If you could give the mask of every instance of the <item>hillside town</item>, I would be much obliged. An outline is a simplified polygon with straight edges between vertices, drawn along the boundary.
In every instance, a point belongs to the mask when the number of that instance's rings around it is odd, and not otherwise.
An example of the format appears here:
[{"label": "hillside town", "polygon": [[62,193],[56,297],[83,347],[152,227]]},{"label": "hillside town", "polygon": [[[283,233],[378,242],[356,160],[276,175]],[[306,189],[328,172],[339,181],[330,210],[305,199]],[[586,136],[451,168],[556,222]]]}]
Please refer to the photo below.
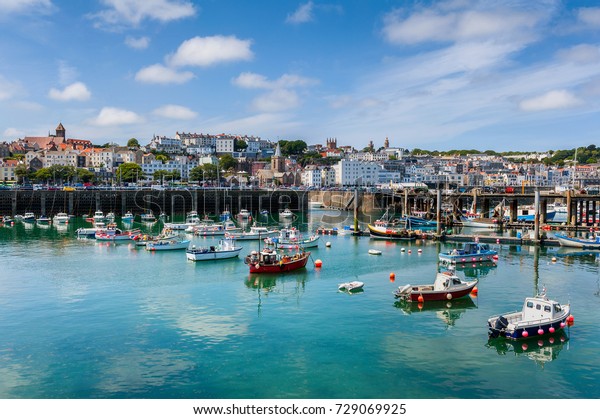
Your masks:
[{"label": "hillside town", "polygon": [[600,186],[600,163],[579,163],[574,159],[561,165],[546,164],[551,152],[508,155],[488,154],[454,154],[428,153],[391,146],[387,137],[379,147],[371,140],[362,150],[339,144],[337,138],[327,138],[324,144],[307,144],[303,141],[270,141],[247,135],[211,134],[177,132],[173,137],[155,136],[144,146],[132,137],[125,146],[109,143],[99,146],[89,140],[70,138],[63,124],[59,123],[54,133],[44,137],[26,137],[0,143],[0,183],[2,188],[23,187],[27,188],[119,186],[124,187],[217,186],[237,188],[258,188],[285,187],[297,189],[364,188],[368,190],[382,190],[423,187],[463,192],[473,187],[491,191],[512,191],[518,188],[534,186],[559,191],[570,189],[597,191]]}]

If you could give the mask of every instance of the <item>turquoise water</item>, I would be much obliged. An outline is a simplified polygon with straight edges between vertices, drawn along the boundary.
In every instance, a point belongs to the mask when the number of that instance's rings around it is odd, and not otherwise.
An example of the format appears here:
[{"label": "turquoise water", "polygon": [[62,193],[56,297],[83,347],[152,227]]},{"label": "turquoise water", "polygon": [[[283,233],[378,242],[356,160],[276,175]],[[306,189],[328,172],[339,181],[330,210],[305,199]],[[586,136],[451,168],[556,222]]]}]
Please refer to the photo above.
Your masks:
[{"label": "turquoise water", "polygon": [[[152,253],[125,243],[116,245],[75,238],[75,229],[84,223],[76,223],[64,228],[30,226],[0,227],[0,398],[463,398],[600,398],[600,331],[600,292],[599,253],[576,254],[559,249],[493,245],[500,253],[497,267],[466,267],[458,275],[480,279],[478,296],[451,303],[397,306],[392,293],[399,285],[432,283],[437,270],[437,253],[455,245],[430,242],[389,242],[347,235],[325,236],[311,257],[324,263],[318,270],[310,262],[306,270],[280,275],[250,275],[242,259],[205,262],[188,262],[183,251]],[[526,347],[488,344],[486,320],[492,315],[520,308],[525,297],[546,286],[549,296],[572,304],[575,324],[552,344],[547,340],[529,340]],[[336,290],[339,283],[357,279],[365,283],[364,292],[351,295]],[[243,255],[258,247],[258,242],[243,242]],[[192,238],[195,244],[211,244],[219,239]],[[367,253],[373,248],[383,251],[379,257]]]}]

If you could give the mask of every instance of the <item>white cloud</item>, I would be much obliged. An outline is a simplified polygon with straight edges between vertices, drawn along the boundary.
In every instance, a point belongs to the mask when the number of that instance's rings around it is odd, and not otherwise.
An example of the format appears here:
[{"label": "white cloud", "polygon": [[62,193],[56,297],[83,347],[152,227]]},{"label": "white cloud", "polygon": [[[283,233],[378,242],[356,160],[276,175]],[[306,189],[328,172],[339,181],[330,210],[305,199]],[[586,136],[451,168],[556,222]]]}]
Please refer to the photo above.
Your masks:
[{"label": "white cloud", "polygon": [[106,25],[111,26],[116,25],[127,24],[135,26],[139,25],[144,19],[157,20],[163,22],[167,22],[184,18],[195,16],[196,10],[192,2],[184,0],[101,0],[108,8],[90,17],[99,19],[101,25]]},{"label": "white cloud", "polygon": [[128,36],[125,40],[125,44],[129,47],[135,49],[142,50],[148,48],[148,47],[150,43],[150,38],[146,37],[135,38],[130,36]]},{"label": "white cloud", "polygon": [[3,137],[6,138],[12,138],[16,139],[17,138],[21,138],[25,136],[25,132],[16,128],[10,127],[3,132]]},{"label": "white cloud", "polygon": [[70,100],[84,101],[88,100],[91,96],[90,92],[84,83],[77,82],[65,87],[62,91],[54,88],[50,89],[48,96],[52,99],[62,101],[72,101]]},{"label": "white cloud", "polygon": [[565,90],[553,90],[542,95],[521,101],[519,105],[520,109],[526,111],[539,111],[570,108],[578,106],[582,104],[581,100],[577,98],[571,93]]},{"label": "white cloud", "polygon": [[6,100],[12,98],[16,93],[18,89],[17,85],[7,80],[1,75],[0,76],[0,101],[2,100]]},{"label": "white cloud", "polygon": [[557,57],[563,60],[579,64],[588,64],[598,62],[600,61],[600,48],[595,45],[585,44],[581,44],[570,48],[561,50],[557,52]]},{"label": "white cloud", "polygon": [[99,126],[105,126],[124,125],[138,123],[143,121],[143,118],[134,112],[122,109],[111,107],[103,107],[97,117],[89,121],[91,124]]},{"label": "white cloud", "polygon": [[382,30],[384,37],[388,42],[396,44],[416,44],[426,42],[453,42],[479,40],[500,40],[513,39],[528,33],[542,18],[543,14],[532,12],[523,12],[512,10],[503,10],[499,7],[491,10],[457,10],[450,12],[434,8],[425,9],[405,17],[402,10],[396,10],[384,16],[384,26]]},{"label": "white cloud", "polygon": [[238,61],[242,60],[247,61],[253,58],[253,54],[250,48],[252,41],[239,39],[234,36],[219,36],[197,37],[184,41],[179,47],[175,54],[167,58],[168,62],[174,66],[195,66],[204,67],[223,62]]},{"label": "white cloud", "polygon": [[183,72],[179,72],[171,68],[158,64],[154,64],[138,71],[135,76],[136,81],[147,83],[164,84],[183,84],[195,77],[194,74],[188,71]]},{"label": "white cloud", "polygon": [[30,11],[43,13],[52,10],[53,6],[51,0],[0,0],[0,13],[11,13],[30,12]]},{"label": "white cloud", "polygon": [[588,7],[590,8],[582,8],[578,10],[577,15],[579,20],[583,23],[587,25],[596,27],[600,27],[600,8]]},{"label": "white cloud", "polygon": [[159,116],[171,119],[175,119],[182,120],[192,119],[196,117],[197,113],[186,107],[177,105],[166,105],[161,107],[154,110],[152,114]]},{"label": "white cloud", "polygon": [[296,24],[309,22],[313,20],[313,13],[314,5],[312,1],[308,1],[310,2],[300,5],[295,12],[287,16],[286,21],[288,23]]},{"label": "white cloud", "polygon": [[66,61],[60,60],[58,63],[58,69],[59,83],[62,85],[67,85],[73,83],[79,76],[77,69],[74,67],[69,65]]},{"label": "white cloud", "polygon": [[258,97],[252,102],[252,109],[259,112],[280,112],[297,107],[300,102],[298,96],[294,91],[283,89],[276,89]]},{"label": "white cloud", "polygon": [[242,73],[232,81],[236,86],[248,89],[276,89],[307,86],[318,84],[317,80],[292,74],[283,74],[280,78],[273,81],[268,80],[265,76],[254,73]]}]

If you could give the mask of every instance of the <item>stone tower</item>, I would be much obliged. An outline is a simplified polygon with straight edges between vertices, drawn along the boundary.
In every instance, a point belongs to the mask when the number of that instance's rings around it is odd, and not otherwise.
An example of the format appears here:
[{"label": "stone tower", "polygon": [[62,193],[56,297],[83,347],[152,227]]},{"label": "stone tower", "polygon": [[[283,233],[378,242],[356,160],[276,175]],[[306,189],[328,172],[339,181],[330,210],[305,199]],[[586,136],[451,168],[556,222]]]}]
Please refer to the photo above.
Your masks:
[{"label": "stone tower", "polygon": [[276,148],[274,155],[272,156],[271,163],[272,171],[275,173],[284,173],[285,171],[285,158],[282,156],[280,146],[278,142]]},{"label": "stone tower", "polygon": [[59,123],[59,124],[56,129],[56,133],[55,136],[58,137],[62,137],[62,142],[65,142],[66,140],[66,131],[62,123]]}]

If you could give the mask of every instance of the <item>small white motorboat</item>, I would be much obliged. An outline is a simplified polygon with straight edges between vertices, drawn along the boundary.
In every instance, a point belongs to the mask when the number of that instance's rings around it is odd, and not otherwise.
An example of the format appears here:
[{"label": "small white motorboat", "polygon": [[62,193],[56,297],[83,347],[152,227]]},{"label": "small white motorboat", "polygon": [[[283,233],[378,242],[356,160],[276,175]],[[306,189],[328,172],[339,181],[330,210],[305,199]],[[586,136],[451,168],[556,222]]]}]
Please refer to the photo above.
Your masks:
[{"label": "small white motorboat", "polygon": [[370,249],[368,252],[369,254],[374,255],[380,255],[383,253],[379,250],[375,249]]},{"label": "small white motorboat", "polygon": [[338,289],[339,291],[343,291],[351,293],[351,292],[355,292],[363,290],[364,284],[363,282],[359,281],[353,281],[345,283],[339,284]]}]

